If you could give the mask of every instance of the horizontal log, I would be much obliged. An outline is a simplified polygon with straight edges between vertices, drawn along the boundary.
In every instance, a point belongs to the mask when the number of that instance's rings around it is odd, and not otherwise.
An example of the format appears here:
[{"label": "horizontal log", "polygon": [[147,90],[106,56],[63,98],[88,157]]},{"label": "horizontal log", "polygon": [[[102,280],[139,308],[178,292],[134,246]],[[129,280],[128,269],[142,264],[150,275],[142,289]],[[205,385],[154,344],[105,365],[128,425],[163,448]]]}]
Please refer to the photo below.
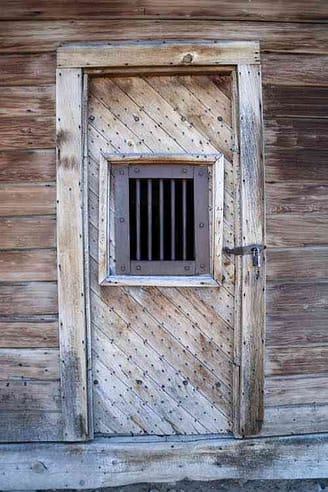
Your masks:
[{"label": "horizontal log", "polygon": [[22,86],[14,87],[10,86],[0,87],[0,117],[9,117],[30,115],[47,116],[55,116],[55,86],[51,85],[43,86]]},{"label": "horizontal log", "polygon": [[284,250],[268,249],[266,252],[266,275],[268,281],[273,280],[282,282],[286,280],[307,280],[328,279],[328,248],[300,248],[298,249],[282,249]]},{"label": "horizontal log", "polygon": [[273,146],[267,146],[265,150],[266,174],[266,181],[271,182],[280,181],[284,182],[288,181],[317,182],[317,183],[328,182],[327,168],[328,154],[328,149],[317,149],[314,147],[306,149],[289,149],[288,147],[280,149]]},{"label": "horizontal log", "polygon": [[55,84],[56,53],[52,52],[53,53],[40,53],[12,54],[6,55],[2,54],[0,58],[0,86],[7,86],[11,85],[15,86],[22,85],[34,85]]},{"label": "horizontal log", "polygon": [[296,314],[290,314],[286,313],[280,314],[268,314],[266,322],[266,346],[274,345],[277,346],[281,345],[283,346],[312,343],[328,343],[328,332],[327,328],[328,322],[328,313],[324,313],[319,311],[315,312]]},{"label": "horizontal log", "polygon": [[11,284],[0,284],[0,314],[4,315],[56,314],[58,313],[57,296],[57,284],[54,282],[29,282],[31,283]]},{"label": "horizontal log", "polygon": [[21,181],[28,182],[32,182],[45,181],[43,182],[55,181],[56,168],[55,155],[55,149],[50,149],[48,150],[43,150],[27,151],[23,150],[3,151],[0,152],[0,182],[17,182]]},{"label": "horizontal log", "polygon": [[22,442],[26,441],[30,442],[37,441],[61,441],[63,438],[62,412],[54,412],[16,411],[10,412],[6,411],[2,412],[0,410],[0,418],[1,422],[0,431],[0,441],[8,443],[15,442]]},{"label": "horizontal log", "polygon": [[274,53],[263,53],[261,56],[262,72],[262,80],[264,85],[269,84],[295,86],[309,86],[313,87],[317,86],[324,87],[328,87],[328,57],[317,55],[304,55],[298,54],[297,56],[288,54]]},{"label": "horizontal log", "polygon": [[0,251],[0,281],[12,282],[19,281],[57,281],[56,251],[53,249],[43,249],[39,250],[30,250]]},{"label": "horizontal log", "polygon": [[56,246],[56,219],[53,215],[46,217],[35,217],[29,218],[25,217],[13,218],[0,218],[0,249],[18,249],[41,248],[52,248]]},{"label": "horizontal log", "polygon": [[175,482],[185,479],[190,480],[241,479],[250,480],[259,479],[272,480],[298,478],[326,478],[328,471],[328,436],[322,435],[297,436],[274,438],[247,439],[215,438],[189,438],[177,437],[173,439],[161,438],[98,438],[89,443],[15,444],[3,444],[0,448],[0,467],[2,471],[2,489],[7,490],[18,490],[23,482],[26,489],[43,490],[52,488],[91,489],[118,486],[147,482]]},{"label": "horizontal log", "polygon": [[33,116],[29,117],[8,117],[0,118],[0,131],[1,137],[0,146],[0,150],[23,149],[34,149],[53,148],[55,144],[55,119],[51,117],[40,117]]},{"label": "horizontal log", "polygon": [[0,216],[13,216],[36,215],[54,215],[56,212],[56,189],[54,185],[44,184],[29,185],[25,184],[14,185],[8,184],[4,184],[0,186]]},{"label": "horizontal log", "polygon": [[159,0],[141,0],[113,2],[98,0],[91,5],[82,0],[58,0],[54,3],[49,0],[38,1],[34,0],[20,0],[10,1],[6,0],[3,5],[0,19],[17,19],[21,20],[30,19],[46,20],[69,19],[105,19],[112,16],[166,16],[178,17],[203,16],[223,19],[246,20],[286,21],[326,20],[327,14],[325,0],[313,0],[309,5],[301,0],[295,0],[287,6],[279,3],[269,4],[263,0],[254,0],[250,5],[240,1],[231,3],[227,0],[211,1],[213,0],[190,0],[186,3],[182,3],[176,0],[167,1]]},{"label": "horizontal log", "polygon": [[0,404],[1,412],[5,411],[9,412],[16,411],[27,411],[31,412],[46,411],[61,411],[60,390],[60,385],[59,381],[0,381]]},{"label": "horizontal log", "polygon": [[274,246],[281,247],[298,247],[308,245],[316,246],[317,245],[328,245],[327,231],[328,225],[328,216],[322,216],[322,217],[307,215],[268,215],[266,219],[266,243],[268,247]]},{"label": "horizontal log", "polygon": [[307,405],[289,406],[276,407],[267,407],[265,410],[265,418],[261,434],[262,436],[266,436],[313,433],[324,432],[327,430],[327,423],[328,405]]},{"label": "horizontal log", "polygon": [[[265,405],[270,406],[296,405],[313,404],[313,403],[320,404],[327,404],[328,400],[328,376],[310,376],[308,377],[266,377],[265,382]],[[289,412],[293,413],[292,407]]]},{"label": "horizontal log", "polygon": [[278,118],[274,119],[266,119],[264,126],[265,142],[266,146],[273,146],[276,148],[294,150],[308,149],[327,150],[328,142],[328,119],[324,119],[290,118]]},{"label": "horizontal log", "polygon": [[270,85],[265,85],[263,92],[263,103],[265,118],[290,117],[323,118],[327,118],[328,110],[328,88],[324,87],[300,87],[292,86]]},{"label": "horizontal log", "polygon": [[26,379],[39,380],[55,380],[59,378],[59,351],[55,349],[0,349],[0,365],[1,367],[0,380],[4,381],[9,380],[16,380]]},{"label": "horizontal log", "polygon": [[309,184],[294,182],[283,183],[282,181],[278,183],[266,183],[266,210],[268,215],[280,214],[313,215],[328,215],[328,183]]},{"label": "horizontal log", "polygon": [[36,322],[13,321],[7,320],[5,321],[0,321],[0,331],[1,335],[0,340],[0,348],[55,348],[59,346],[58,334],[58,321]]},{"label": "horizontal log", "polygon": [[[304,346],[297,346],[297,348],[290,346],[267,347],[266,354],[266,375],[283,375],[306,374],[318,374],[327,372],[328,349],[328,345],[306,345]],[[328,388],[327,390],[326,400],[328,403]]]},{"label": "horizontal log", "polygon": [[286,283],[270,285],[267,286],[267,311],[268,315],[295,315],[295,316],[312,313],[327,315],[328,299],[328,283],[308,282],[300,282],[298,283]]},{"label": "horizontal log", "polygon": [[292,53],[328,54],[328,34],[325,24],[283,23],[251,22],[244,22],[209,20],[198,19],[194,20],[169,20],[153,19],[149,20],[133,19],[116,19],[112,22],[105,20],[90,21],[88,16],[88,20],[64,21],[55,20],[42,22],[36,21],[14,21],[2,22],[0,36],[0,51],[7,53],[25,53],[54,51],[60,44],[70,42],[101,41],[163,39],[230,39],[257,40],[261,42],[261,51]]}]

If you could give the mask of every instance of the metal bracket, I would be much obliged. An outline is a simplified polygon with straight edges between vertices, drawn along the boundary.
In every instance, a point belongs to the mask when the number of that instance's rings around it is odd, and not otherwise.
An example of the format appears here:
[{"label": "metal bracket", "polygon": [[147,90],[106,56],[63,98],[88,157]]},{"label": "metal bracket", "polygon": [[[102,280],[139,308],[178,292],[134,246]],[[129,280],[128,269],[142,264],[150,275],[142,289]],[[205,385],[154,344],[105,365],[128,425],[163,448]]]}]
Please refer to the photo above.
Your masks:
[{"label": "metal bracket", "polygon": [[261,253],[265,248],[265,246],[258,244],[250,244],[252,245],[240,246],[233,248],[224,247],[224,251],[228,254],[232,254],[241,256],[246,255],[251,255],[252,257],[253,266],[258,268],[262,266],[262,260]]}]

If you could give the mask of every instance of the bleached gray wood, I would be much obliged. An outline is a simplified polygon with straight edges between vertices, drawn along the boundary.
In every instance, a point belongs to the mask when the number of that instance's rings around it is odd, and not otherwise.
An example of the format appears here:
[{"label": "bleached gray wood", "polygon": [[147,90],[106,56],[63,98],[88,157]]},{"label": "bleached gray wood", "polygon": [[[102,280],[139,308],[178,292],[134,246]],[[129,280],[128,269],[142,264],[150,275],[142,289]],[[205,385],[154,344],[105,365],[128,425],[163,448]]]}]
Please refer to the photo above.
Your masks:
[{"label": "bleached gray wood", "polygon": [[286,479],[326,478],[328,473],[328,434],[297,437],[269,438],[238,440],[227,438],[182,437],[166,438],[151,437],[139,438],[99,438],[90,443],[29,445],[25,444],[0,445],[0,463],[1,475],[0,482],[2,490],[19,490],[24,482],[24,489],[91,489],[145,482],[170,482],[182,480],[257,479],[271,480]]},{"label": "bleached gray wood", "polygon": [[60,358],[62,406],[64,431],[64,439],[70,441],[86,439],[88,432],[87,389],[86,364],[86,321],[84,291],[83,230],[82,202],[83,164],[82,133],[82,71],[78,69],[57,70],[56,118],[57,128],[57,231],[58,295],[60,338]]}]

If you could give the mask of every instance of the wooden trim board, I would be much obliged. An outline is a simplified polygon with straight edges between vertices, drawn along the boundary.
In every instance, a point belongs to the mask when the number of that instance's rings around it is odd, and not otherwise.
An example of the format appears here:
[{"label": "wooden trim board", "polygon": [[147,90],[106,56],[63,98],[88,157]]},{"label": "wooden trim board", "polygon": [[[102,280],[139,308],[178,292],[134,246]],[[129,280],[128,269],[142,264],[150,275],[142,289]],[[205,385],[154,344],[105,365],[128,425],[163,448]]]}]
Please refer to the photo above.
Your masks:
[{"label": "wooden trim board", "polygon": [[205,481],[227,479],[263,480],[326,478],[328,473],[328,434],[297,437],[265,438],[238,440],[227,438],[190,437],[160,438],[153,437],[128,438],[98,438],[89,443],[61,444],[0,444],[1,490],[19,490],[23,483],[26,490],[71,489],[94,489],[147,482],[173,482],[185,479]]}]

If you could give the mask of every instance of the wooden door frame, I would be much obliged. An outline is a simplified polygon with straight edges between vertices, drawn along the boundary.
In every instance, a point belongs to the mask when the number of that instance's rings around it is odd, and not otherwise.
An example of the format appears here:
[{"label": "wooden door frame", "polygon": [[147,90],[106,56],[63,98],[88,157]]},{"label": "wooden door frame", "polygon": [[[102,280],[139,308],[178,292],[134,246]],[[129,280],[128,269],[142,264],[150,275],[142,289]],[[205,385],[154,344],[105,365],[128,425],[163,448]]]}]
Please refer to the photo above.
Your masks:
[{"label": "wooden door frame", "polygon": [[[85,114],[88,74],[119,73],[123,74],[186,72],[190,74],[221,70],[233,72],[235,80],[235,104],[238,108],[235,115],[235,128],[239,136],[239,145],[234,148],[234,163],[237,186],[236,191],[236,246],[245,246],[249,244],[264,244],[263,154],[261,80],[259,53],[259,43],[255,41],[214,41],[179,41],[146,42],[98,43],[61,46],[57,52],[57,90],[56,94],[57,114],[57,236],[61,379],[64,439],[68,441],[84,440],[92,437],[90,366],[90,353],[88,285],[87,182],[84,163],[86,162]],[[263,418],[263,397],[264,375],[263,367],[264,337],[264,270],[253,267],[251,256],[237,257],[235,310],[234,387],[234,432],[237,437],[258,434]]]}]

